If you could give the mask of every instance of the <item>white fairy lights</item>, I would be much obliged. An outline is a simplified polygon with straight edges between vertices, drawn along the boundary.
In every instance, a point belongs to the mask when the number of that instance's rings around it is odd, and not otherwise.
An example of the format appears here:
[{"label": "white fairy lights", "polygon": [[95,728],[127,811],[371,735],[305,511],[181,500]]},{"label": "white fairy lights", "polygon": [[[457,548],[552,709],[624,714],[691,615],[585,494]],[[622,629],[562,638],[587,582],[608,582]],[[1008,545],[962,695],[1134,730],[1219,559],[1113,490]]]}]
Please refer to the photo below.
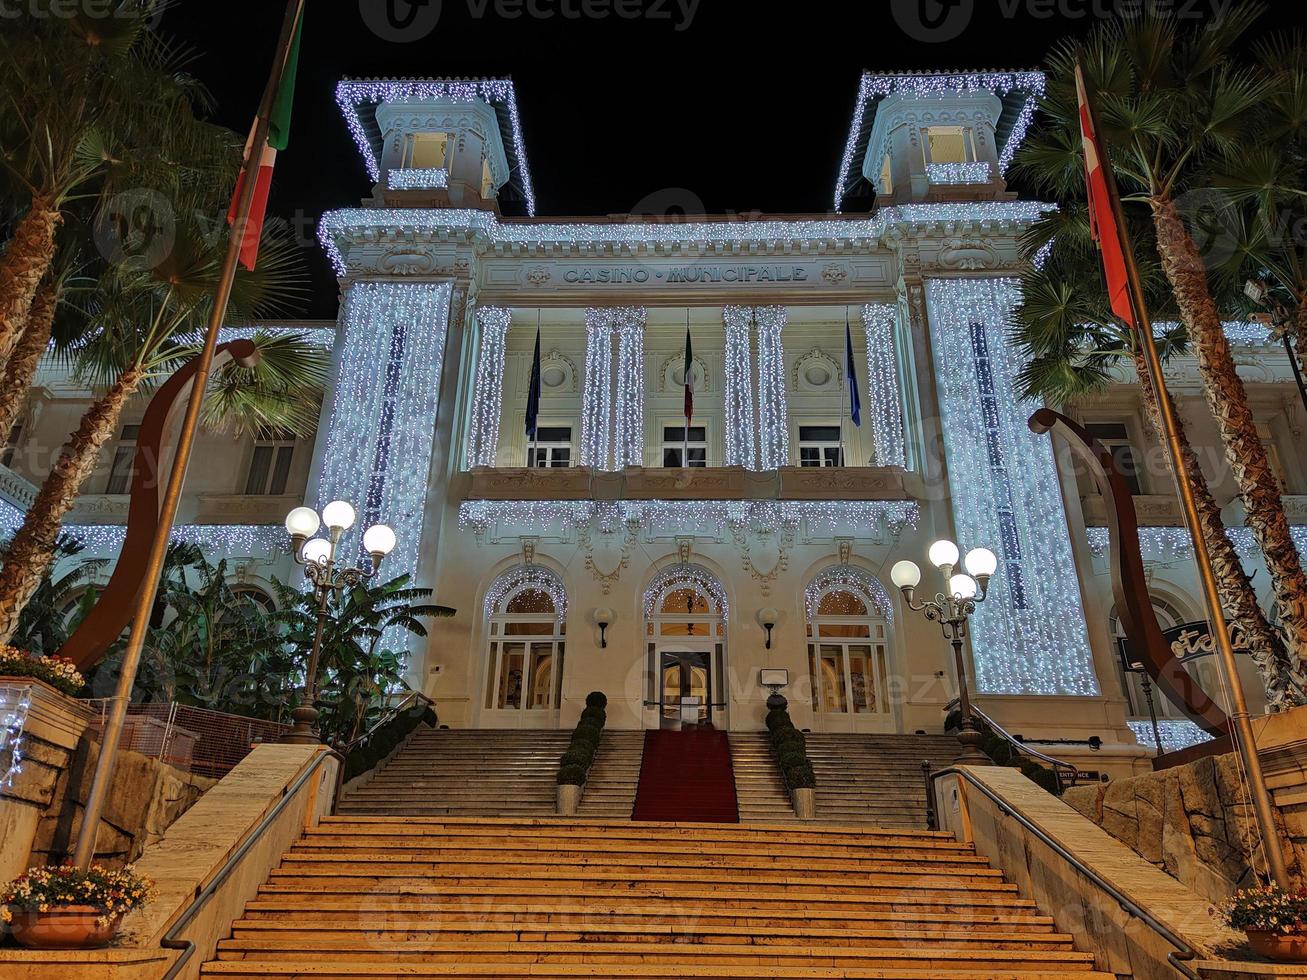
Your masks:
[{"label": "white fairy lights", "polygon": [[393,528],[399,540],[390,565],[398,573],[415,573],[422,533],[444,348],[450,313],[452,284],[373,282],[356,282],[347,293],[341,315],[342,353],[325,440],[319,494],[321,502],[362,497],[359,527],[385,522]]},{"label": "white fairy lights", "polygon": [[758,401],[758,469],[765,471],[789,465],[789,447],[787,389],[781,333],[787,319],[787,311],[783,306],[755,307],[754,316],[757,328],[759,388]]},{"label": "white fairy lights", "polygon": [[892,624],[893,618],[893,605],[883,584],[867,571],[851,565],[842,564],[831,566],[822,570],[810,581],[805,590],[805,607],[808,620],[812,620],[816,613],[822,596],[832,589],[846,589],[852,591],[865,601],[871,614],[883,616]]},{"label": "white fairy lights", "polygon": [[1026,99],[1000,152],[1000,173],[1004,173],[1025,137],[1034,116],[1038,100],[1045,90],[1045,75],[1035,71],[1017,72],[981,72],[938,74],[902,74],[880,75],[867,72],[862,77],[849,135],[841,162],[834,194],[834,208],[841,211],[846,190],[851,182],[853,161],[862,133],[868,106],[872,101],[892,94],[905,93],[923,97],[935,97],[982,91],[990,91],[1001,97],[1011,92],[1026,93]]},{"label": "white fairy lights", "polygon": [[757,457],[757,431],[752,390],[752,365],[750,331],[752,308],[728,305],[722,310],[725,335],[724,362],[724,398],[726,455],[725,465],[754,469]]},{"label": "white fairy lights", "polygon": [[338,210],[324,214],[318,226],[318,238],[338,275],[346,274],[341,242],[375,243],[379,230],[400,240],[419,241],[460,233],[490,246],[543,246],[558,244],[658,250],[660,246],[676,246],[684,250],[729,248],[757,244],[779,249],[826,243],[875,244],[886,231],[894,228],[959,223],[1019,227],[1032,223],[1055,206],[1026,200],[907,204],[883,208],[868,217],[788,221],[764,220],[717,222],[572,224],[537,222],[501,222],[492,212],[467,209],[398,209],[364,208]]},{"label": "white fairy lights", "polygon": [[509,569],[496,578],[487,591],[484,603],[484,611],[487,618],[504,613],[500,606],[506,596],[520,591],[537,593],[547,596],[552,602],[557,620],[565,619],[567,611],[567,596],[563,581],[553,570],[536,564],[522,564]]},{"label": "white fairy lights", "polygon": [[645,369],[644,358],[644,333],[646,314],[644,308],[625,308],[611,311],[618,342],[617,374],[615,382],[613,469],[620,470],[629,466],[637,467],[643,465],[645,429],[644,420]]},{"label": "white fairy lights", "polygon": [[689,587],[708,597],[715,607],[713,611],[725,620],[729,619],[729,601],[722,583],[712,572],[700,565],[691,563],[679,563],[664,567],[653,578],[646,589],[643,597],[645,616],[653,614],[660,599],[669,592],[684,587]]},{"label": "white fairy lights", "polygon": [[[1212,736],[1206,733],[1193,722],[1185,719],[1157,719],[1157,725],[1161,739],[1163,752],[1173,752],[1211,740]],[[1151,747],[1155,744],[1152,722],[1148,720],[1131,720],[1126,723],[1140,744]]]},{"label": "white fairy lights", "polygon": [[357,80],[345,79],[337,84],[336,101],[363,156],[370,177],[374,182],[379,179],[380,167],[370,139],[361,120],[359,107],[365,104],[396,103],[435,100],[455,102],[469,102],[479,99],[490,104],[502,104],[507,108],[512,134],[513,148],[520,172],[520,180],[529,215],[535,215],[535,202],[513,84],[510,79],[383,79]]},{"label": "white fairy lights", "polygon": [[603,311],[588,309],[585,315],[587,342],[584,384],[582,398],[580,466],[598,469],[608,469],[611,428],[612,383],[611,324]]},{"label": "white fairy lights", "polygon": [[[1168,563],[1191,560],[1192,546],[1188,530],[1180,527],[1145,526],[1139,528],[1140,549],[1144,560]],[[1261,556],[1251,529],[1244,527],[1232,527],[1227,529],[1231,541],[1244,564],[1251,567]],[[1093,554],[1101,560],[1107,556],[1110,544],[1108,528],[1099,526],[1086,527],[1087,540]],[[1300,552],[1307,551],[1307,525],[1293,525],[1289,531],[1296,547]]]},{"label": "white fairy lights", "polygon": [[[585,378],[582,400],[580,465],[601,470],[612,470],[643,465],[644,439],[644,330],[646,311],[642,308],[591,308],[585,312],[587,339]],[[613,369],[613,338],[616,334],[618,347],[616,378]]]},{"label": "white fairy lights", "polygon": [[940,404],[956,534],[962,541],[989,542],[1001,561],[983,609],[974,621],[972,646],[978,690],[993,693],[1064,695],[1097,695],[1098,691],[1051,442],[1030,432],[1026,420],[1036,406],[1020,397],[1015,380],[1022,364],[1008,340],[1011,311],[1021,298],[1017,282],[1009,279],[931,279],[927,281],[927,306],[935,350]]},{"label": "white fairy lights", "polygon": [[504,383],[506,337],[511,323],[511,310],[495,307],[481,307],[475,313],[480,335],[465,458],[467,468],[496,465]]},{"label": "white fairy lights", "polygon": [[396,168],[389,171],[387,175],[387,185],[391,191],[444,189],[448,187],[448,170],[444,168]]},{"label": "white fairy lights", "polygon": [[926,172],[929,182],[936,185],[966,185],[988,183],[992,174],[991,164],[985,160],[975,162],[955,163],[951,162],[926,164]]},{"label": "white fairy lights", "polygon": [[886,304],[868,304],[861,309],[866,338],[868,372],[867,381],[869,414],[875,446],[873,459],[874,465],[906,467],[906,449],[903,415],[903,400],[899,378],[894,330],[897,316],[897,307]]},{"label": "white fairy lights", "polygon": [[0,762],[4,763],[0,771],[0,790],[9,788],[17,776],[21,774],[24,755],[24,730],[31,704],[31,685],[0,687]]}]

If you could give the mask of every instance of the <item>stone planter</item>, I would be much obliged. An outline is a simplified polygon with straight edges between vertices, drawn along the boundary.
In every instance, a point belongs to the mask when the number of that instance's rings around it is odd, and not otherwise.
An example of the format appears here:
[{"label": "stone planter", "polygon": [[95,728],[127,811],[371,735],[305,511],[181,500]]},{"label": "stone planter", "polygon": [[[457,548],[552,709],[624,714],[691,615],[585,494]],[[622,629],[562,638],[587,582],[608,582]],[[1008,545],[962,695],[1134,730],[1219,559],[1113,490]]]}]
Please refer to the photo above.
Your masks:
[{"label": "stone planter", "polygon": [[1288,934],[1254,930],[1246,930],[1250,948],[1258,954],[1274,961],[1285,963],[1307,963],[1307,933],[1299,932]]},{"label": "stone planter", "polygon": [[122,918],[121,914],[107,920],[101,920],[101,912],[93,906],[68,906],[52,908],[45,912],[30,910],[14,910],[10,929],[16,941],[24,947],[47,950],[90,949],[107,945],[116,935]]},{"label": "stone planter", "polygon": [[796,788],[791,791],[792,801],[795,813],[799,819],[808,820],[815,819],[815,790],[811,788]]},{"label": "stone planter", "polygon": [[582,792],[582,787],[578,785],[566,784],[559,784],[557,788],[557,814],[564,816],[576,816]]}]

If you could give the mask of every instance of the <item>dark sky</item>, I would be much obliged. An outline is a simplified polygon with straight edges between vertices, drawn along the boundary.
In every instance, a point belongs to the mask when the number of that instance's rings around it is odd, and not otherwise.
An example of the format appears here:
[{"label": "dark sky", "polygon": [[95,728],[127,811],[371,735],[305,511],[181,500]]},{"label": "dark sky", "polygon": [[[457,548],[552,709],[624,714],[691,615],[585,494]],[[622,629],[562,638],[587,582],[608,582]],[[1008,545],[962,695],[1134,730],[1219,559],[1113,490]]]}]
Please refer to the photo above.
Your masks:
[{"label": "dark sky", "polygon": [[[309,0],[290,147],[279,159],[270,212],[312,222],[325,210],[355,205],[371,188],[362,161],[333,101],[334,84],[343,76],[513,76],[539,214],[564,216],[667,211],[811,213],[828,211],[862,69],[1034,68],[1057,38],[1086,30],[1113,0],[948,0],[859,0],[769,3],[738,0],[584,0],[439,0],[411,10],[408,0]],[[217,121],[245,133],[264,83],[284,7],[281,0],[183,0],[165,15],[163,29],[196,51],[191,70],[208,85],[218,103]],[[325,259],[315,253],[313,315],[334,316],[337,290]],[[1304,4],[1277,3],[1265,26],[1284,26],[1285,16],[1305,22]],[[1173,0],[1176,10],[1199,17],[1230,0]]]}]

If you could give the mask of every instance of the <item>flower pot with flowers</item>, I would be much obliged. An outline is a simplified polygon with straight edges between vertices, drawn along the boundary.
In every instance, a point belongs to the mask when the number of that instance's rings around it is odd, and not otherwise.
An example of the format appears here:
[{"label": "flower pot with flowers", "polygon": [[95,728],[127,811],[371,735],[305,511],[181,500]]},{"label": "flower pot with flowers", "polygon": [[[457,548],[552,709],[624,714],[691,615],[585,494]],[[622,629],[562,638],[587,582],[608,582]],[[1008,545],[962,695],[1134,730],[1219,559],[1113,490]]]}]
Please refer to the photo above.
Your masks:
[{"label": "flower pot with flowers", "polygon": [[77,696],[85,686],[85,679],[70,659],[53,656],[41,656],[30,654],[11,646],[0,646],[0,678],[31,678],[45,682],[63,693],[73,697]]},{"label": "flower pot with flowers", "polygon": [[1273,886],[1239,890],[1232,898],[1216,907],[1214,913],[1231,927],[1244,931],[1254,952],[1278,962],[1307,963],[1307,890],[1285,891]]},{"label": "flower pot with flowers", "polygon": [[124,915],[145,905],[157,896],[152,880],[135,873],[131,866],[112,870],[96,864],[85,870],[69,865],[33,868],[8,884],[0,898],[0,918],[7,922],[15,940],[25,947],[41,949],[86,949],[108,944],[116,934]]}]

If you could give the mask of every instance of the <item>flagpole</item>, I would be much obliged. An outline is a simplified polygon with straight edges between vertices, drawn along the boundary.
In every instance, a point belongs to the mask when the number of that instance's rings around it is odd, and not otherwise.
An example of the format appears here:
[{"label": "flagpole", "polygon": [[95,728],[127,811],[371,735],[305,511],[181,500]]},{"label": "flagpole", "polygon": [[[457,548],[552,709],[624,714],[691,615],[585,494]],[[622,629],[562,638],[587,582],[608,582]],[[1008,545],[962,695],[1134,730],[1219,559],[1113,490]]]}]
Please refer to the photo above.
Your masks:
[{"label": "flagpole", "polygon": [[116,761],[122,733],[166,552],[191,454],[221,325],[224,321],[256,186],[256,170],[268,137],[270,118],[305,0],[288,0],[280,38],[255,120],[252,138],[246,148],[241,189],[207,328],[160,511],[159,520],[136,601],[130,636],[123,656],[120,673],[103,734],[103,739],[77,839],[74,861],[82,870],[89,867],[94,857],[96,839]]},{"label": "flagpole", "polygon": [[[690,468],[688,453],[688,437],[692,416],[692,411],[686,415],[683,433],[683,445],[682,468]],[[687,362],[683,366],[683,385],[687,388],[692,388],[691,375],[691,364]],[[690,309],[686,307],[687,338],[689,336],[690,326]]]},{"label": "flagpole", "polygon": [[1136,329],[1156,399],[1202,587],[1209,622],[1230,699],[1232,731],[1247,775],[1249,790],[1271,876],[1280,889],[1289,890],[1292,886],[1274,819],[1273,806],[1265,781],[1250,717],[1206,541],[1202,533],[1193,491],[1184,462],[1184,455],[1174,408],[1166,383],[1149,316],[1143,297],[1143,287],[1111,162],[1101,141],[1102,128],[1082,63],[1077,58],[1076,75],[1083,92],[1099,154],[1128,277],[1131,308],[1135,315]]},{"label": "flagpole", "polygon": [[[839,462],[841,467],[847,467],[846,431],[845,422],[846,411],[851,412],[852,400],[852,391],[845,399],[845,405],[841,407],[840,420],[840,458]],[[846,347],[844,373],[846,385],[852,386],[853,382],[849,376],[847,339],[850,328],[849,315],[849,309],[846,304]]]},{"label": "flagpole", "polygon": [[[537,417],[531,432],[528,447],[528,453],[527,468],[533,468],[535,464],[535,459],[538,436],[538,404],[537,407]],[[537,307],[537,334],[536,343],[538,347],[541,327],[541,310]],[[533,374],[535,369],[533,362]],[[534,363],[534,351],[533,353],[533,361]]]}]

